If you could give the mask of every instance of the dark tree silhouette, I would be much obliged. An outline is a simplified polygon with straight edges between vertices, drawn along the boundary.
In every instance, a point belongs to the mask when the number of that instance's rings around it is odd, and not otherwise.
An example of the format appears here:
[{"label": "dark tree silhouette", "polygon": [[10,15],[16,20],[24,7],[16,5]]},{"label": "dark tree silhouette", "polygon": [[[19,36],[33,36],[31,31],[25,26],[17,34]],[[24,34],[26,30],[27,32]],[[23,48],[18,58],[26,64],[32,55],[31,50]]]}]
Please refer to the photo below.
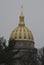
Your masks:
[{"label": "dark tree silhouette", "polygon": [[9,44],[7,49],[6,50],[6,55],[5,53],[6,57],[6,64],[9,65],[13,65],[13,61],[16,62],[14,61],[18,58],[14,57],[17,56],[15,55],[19,53],[19,49],[17,50],[15,50],[15,44],[16,44],[14,39],[10,40],[9,39]]},{"label": "dark tree silhouette", "polygon": [[42,65],[44,65],[44,48],[43,46],[43,50],[42,61]]},{"label": "dark tree silhouette", "polygon": [[6,45],[6,41],[4,37],[0,37],[0,65],[3,64],[4,64],[4,57],[5,51],[4,50],[7,46]]},{"label": "dark tree silhouette", "polygon": [[4,38],[0,38],[0,65],[2,64],[7,65],[13,65],[13,60],[15,63],[15,61],[18,57],[16,59],[15,55],[19,53],[19,49],[17,50],[13,49],[15,48],[15,40],[14,39],[10,40],[9,39],[9,43],[7,47],[6,44],[6,43]]}]

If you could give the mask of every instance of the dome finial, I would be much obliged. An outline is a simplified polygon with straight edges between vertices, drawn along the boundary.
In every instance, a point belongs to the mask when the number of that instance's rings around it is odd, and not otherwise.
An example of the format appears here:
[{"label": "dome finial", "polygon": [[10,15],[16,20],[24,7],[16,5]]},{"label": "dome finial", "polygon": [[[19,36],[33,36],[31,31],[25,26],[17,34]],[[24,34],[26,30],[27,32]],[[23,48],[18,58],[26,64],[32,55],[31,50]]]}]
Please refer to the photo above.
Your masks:
[{"label": "dome finial", "polygon": [[21,5],[21,16],[23,16],[23,5]]}]

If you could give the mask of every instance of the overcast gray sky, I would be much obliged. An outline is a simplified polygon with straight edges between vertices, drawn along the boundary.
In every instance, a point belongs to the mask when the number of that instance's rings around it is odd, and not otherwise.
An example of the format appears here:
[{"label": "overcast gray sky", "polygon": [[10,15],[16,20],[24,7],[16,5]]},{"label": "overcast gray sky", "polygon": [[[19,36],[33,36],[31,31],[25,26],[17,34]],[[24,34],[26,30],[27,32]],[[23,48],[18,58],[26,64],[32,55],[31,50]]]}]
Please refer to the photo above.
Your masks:
[{"label": "overcast gray sky", "polygon": [[11,32],[12,32],[12,30],[18,26],[19,21],[19,17],[21,9],[21,5],[23,5],[24,13],[25,19],[25,23],[28,28],[32,31],[34,38],[35,43],[35,47],[40,48],[44,46],[44,0],[0,0],[0,37],[3,36],[7,39],[5,40],[8,40]]}]

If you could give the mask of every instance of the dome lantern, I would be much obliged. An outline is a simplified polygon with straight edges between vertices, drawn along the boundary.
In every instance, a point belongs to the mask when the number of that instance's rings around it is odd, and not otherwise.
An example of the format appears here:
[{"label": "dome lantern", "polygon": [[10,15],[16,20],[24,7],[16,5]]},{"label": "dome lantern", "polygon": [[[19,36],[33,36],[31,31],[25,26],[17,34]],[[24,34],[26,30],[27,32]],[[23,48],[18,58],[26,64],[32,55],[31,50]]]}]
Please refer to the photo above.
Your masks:
[{"label": "dome lantern", "polygon": [[19,22],[19,26],[25,26],[24,19],[23,10],[23,6],[21,6],[21,14],[19,18],[20,18]]}]

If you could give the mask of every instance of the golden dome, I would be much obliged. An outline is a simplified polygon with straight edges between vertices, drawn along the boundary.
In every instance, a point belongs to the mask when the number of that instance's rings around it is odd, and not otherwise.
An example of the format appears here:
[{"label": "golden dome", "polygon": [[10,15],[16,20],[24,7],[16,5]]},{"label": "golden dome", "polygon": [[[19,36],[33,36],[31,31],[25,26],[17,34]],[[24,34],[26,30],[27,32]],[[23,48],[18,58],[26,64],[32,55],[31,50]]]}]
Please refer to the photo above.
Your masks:
[{"label": "golden dome", "polygon": [[[26,40],[33,41],[33,36],[31,31],[25,26],[24,19],[23,11],[21,11],[20,19],[19,24],[17,28],[13,30],[10,36],[11,39],[20,40]],[[21,7],[22,9],[24,8],[22,7]]]}]

